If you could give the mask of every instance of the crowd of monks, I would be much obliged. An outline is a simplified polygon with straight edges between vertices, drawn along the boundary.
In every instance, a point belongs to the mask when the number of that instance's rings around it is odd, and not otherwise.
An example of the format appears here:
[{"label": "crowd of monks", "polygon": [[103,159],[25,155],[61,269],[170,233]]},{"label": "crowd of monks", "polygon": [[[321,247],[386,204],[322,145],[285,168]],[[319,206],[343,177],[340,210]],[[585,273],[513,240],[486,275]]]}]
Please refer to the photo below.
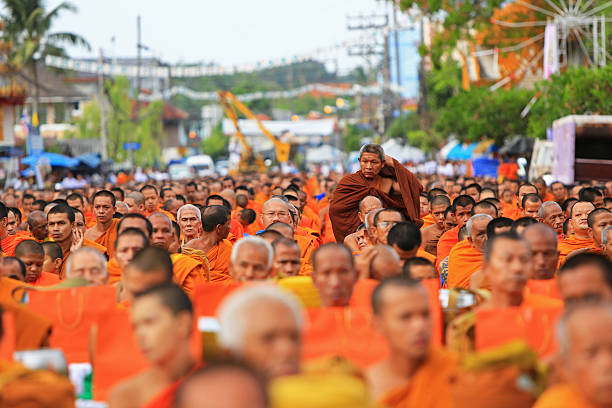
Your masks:
[{"label": "crowd of monks", "polygon": [[373,143],[360,150],[360,170],[353,174],[240,174],[219,178],[199,178],[186,182],[125,183],[55,191],[3,190],[0,197],[0,407],[68,407],[77,406],[210,408],[423,407],[533,407],[612,408],[612,182],[592,180],[570,184],[463,176],[415,175]]}]

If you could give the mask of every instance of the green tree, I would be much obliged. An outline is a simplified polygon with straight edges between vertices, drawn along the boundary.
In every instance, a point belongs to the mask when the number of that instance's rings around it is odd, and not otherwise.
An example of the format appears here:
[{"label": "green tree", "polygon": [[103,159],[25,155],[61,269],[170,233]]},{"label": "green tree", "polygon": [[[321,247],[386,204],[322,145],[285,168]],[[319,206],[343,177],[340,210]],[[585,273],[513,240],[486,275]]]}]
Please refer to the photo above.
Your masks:
[{"label": "green tree", "polygon": [[542,81],[537,84],[537,89],[542,93],[528,115],[528,135],[535,138],[544,138],[546,134],[546,129],[552,126],[552,121],[568,115],[578,115],[590,113],[604,115],[612,115],[612,65],[596,69],[588,68],[572,68],[564,73],[551,76],[551,81]]},{"label": "green tree", "polygon": [[213,130],[210,136],[202,141],[202,145],[204,153],[210,156],[215,160],[217,160],[222,157],[227,156],[228,152],[228,144],[229,140],[228,137],[223,134],[222,128],[222,124],[220,122]]},{"label": "green tree", "polygon": [[369,132],[364,129],[360,129],[356,126],[351,124],[347,124],[346,128],[342,137],[342,142],[345,152],[355,151],[360,149],[362,145],[361,140],[365,137],[369,136]]},{"label": "green tree", "polygon": [[20,71],[25,68],[32,72],[34,88],[35,89],[33,111],[38,113],[39,93],[39,88],[37,68],[37,61],[43,59],[48,55],[65,55],[64,45],[76,45],[90,49],[89,43],[80,35],[70,32],[51,32],[53,23],[58,17],[62,11],[76,12],[76,7],[68,2],[62,2],[50,11],[45,10],[44,0],[3,0],[4,6],[4,13],[1,18],[4,24],[3,36],[5,41],[12,43],[13,47],[9,60],[14,69]]}]

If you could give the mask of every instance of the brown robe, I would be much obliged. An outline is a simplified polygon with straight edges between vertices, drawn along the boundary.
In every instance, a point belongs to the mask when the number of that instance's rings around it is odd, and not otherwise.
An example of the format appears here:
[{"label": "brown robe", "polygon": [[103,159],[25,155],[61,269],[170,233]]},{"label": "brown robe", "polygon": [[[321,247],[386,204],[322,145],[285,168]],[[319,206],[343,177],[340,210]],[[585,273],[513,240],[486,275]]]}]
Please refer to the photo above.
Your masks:
[{"label": "brown robe", "polygon": [[360,201],[368,195],[378,197],[383,203],[384,207],[398,210],[409,220],[420,226],[424,223],[420,218],[420,194],[424,190],[418,179],[394,158],[394,168],[384,165],[379,175],[384,178],[393,178],[400,185],[400,191],[390,195],[378,189],[376,185],[379,180],[371,179],[366,179],[361,171],[343,177],[331,197],[329,214],[332,224],[335,240],[341,244],[346,236],[354,232],[361,222],[358,216],[358,206]]}]

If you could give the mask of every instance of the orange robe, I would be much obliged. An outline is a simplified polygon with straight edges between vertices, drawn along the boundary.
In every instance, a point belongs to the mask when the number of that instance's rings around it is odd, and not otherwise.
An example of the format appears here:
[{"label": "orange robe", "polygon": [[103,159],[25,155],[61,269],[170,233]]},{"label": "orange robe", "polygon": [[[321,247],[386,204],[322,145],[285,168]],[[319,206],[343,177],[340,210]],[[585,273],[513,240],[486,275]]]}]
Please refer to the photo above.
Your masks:
[{"label": "orange robe", "polygon": [[84,213],[86,228],[89,229],[93,227],[97,224],[97,220],[95,215],[94,215],[92,211],[89,211]]},{"label": "orange robe", "polygon": [[538,295],[550,297],[556,299],[561,299],[561,297],[558,286],[558,281],[556,275],[553,279],[537,280],[532,279],[528,280],[525,290],[525,294],[530,295]]},{"label": "orange robe", "polygon": [[315,231],[311,229],[302,227],[303,226],[299,226],[295,229],[294,234],[296,236],[302,236],[307,237],[314,240],[315,248],[318,248],[320,245],[321,239],[319,234]]},{"label": "orange robe", "polygon": [[231,219],[230,222],[230,234],[234,236],[232,238],[228,237],[228,239],[232,244],[243,237],[244,235],[244,230],[241,223],[237,220],[235,219]]},{"label": "orange robe", "polygon": [[428,214],[422,218],[423,222],[423,224],[420,228],[420,230],[422,230],[427,227],[433,225],[435,222],[432,215],[430,214]]},{"label": "orange robe", "polygon": [[141,407],[142,408],[170,408],[174,406],[175,399],[175,395],[180,386],[185,379],[190,375],[196,371],[201,367],[201,363],[197,363],[194,367],[189,373],[179,380],[172,384],[168,386],[156,394],[156,396]]},{"label": "orange robe", "polygon": [[177,253],[178,254],[170,254],[173,264],[174,282],[184,290],[186,294],[192,297],[194,293],[196,285],[206,283],[209,279],[209,270],[204,260],[198,260],[191,256]]},{"label": "orange robe", "polygon": [[312,255],[317,247],[315,241],[310,237],[299,235],[295,235],[294,237],[300,249],[300,255],[301,267],[299,273],[300,276],[310,276],[313,270],[312,263]]},{"label": "orange robe", "polygon": [[534,405],[533,408],[596,408],[596,406],[589,402],[575,386],[563,383],[561,384],[553,385],[544,392],[539,398]]},{"label": "orange robe", "polygon": [[318,232],[320,232],[322,227],[322,224],[319,217],[317,212],[314,211],[311,207],[307,206],[305,206],[303,211],[303,215],[308,218],[313,219],[312,220],[314,224],[311,228]]},{"label": "orange robe", "polygon": [[436,267],[438,270],[440,262],[446,258],[450,254],[451,248],[459,242],[458,239],[459,225],[442,234],[438,242],[437,247]]},{"label": "orange robe", "polygon": [[577,249],[593,247],[594,246],[594,242],[592,238],[584,239],[573,235],[566,238],[558,243],[559,257],[559,265],[562,265],[565,261],[565,259],[569,253]]},{"label": "orange robe", "polygon": [[323,231],[322,242],[323,243],[337,242],[336,241],[333,231],[333,227],[331,223],[331,220],[329,216],[329,212],[326,212],[325,217],[325,226]]},{"label": "orange robe", "polygon": [[431,351],[427,359],[406,384],[389,390],[379,402],[379,405],[390,408],[407,408],[414,407],[445,408],[454,406],[451,396],[451,377],[457,366],[457,359],[451,352],[441,349]]},{"label": "orange robe", "polygon": [[45,272],[41,272],[40,276],[39,277],[36,281],[32,282],[31,285],[36,286],[51,286],[57,284],[61,282],[60,278],[57,274]]},{"label": "orange robe", "polygon": [[109,228],[105,231],[99,236],[98,236],[94,242],[101,245],[107,249],[108,255],[112,258],[114,255],[114,245],[117,238],[117,227],[120,219],[113,219]]},{"label": "orange robe", "polygon": [[419,248],[416,254],[417,257],[422,257],[428,260],[433,264],[435,265],[436,260],[436,256],[433,255],[424,250],[422,247],[419,247]]},{"label": "orange robe", "polygon": [[122,272],[120,267],[118,263],[115,258],[111,258],[107,263],[107,269],[109,278],[109,282],[110,286],[115,284],[121,280]]},{"label": "orange robe", "polygon": [[502,202],[502,208],[503,216],[509,218],[513,220],[520,218],[520,210],[517,205],[513,203],[509,204]]},{"label": "orange robe", "polygon": [[108,256],[108,250],[106,247],[95,242],[84,238],[82,246],[84,247],[88,247],[96,249],[106,256]]},{"label": "orange robe", "polygon": [[458,287],[469,288],[470,278],[475,272],[481,270],[482,266],[483,254],[472,246],[467,239],[456,244],[449,253],[447,284],[448,288]]},{"label": "orange robe", "polygon": [[233,246],[229,240],[223,240],[208,251],[206,255],[209,261],[210,279],[211,282],[219,282],[226,281],[231,279],[229,272],[230,259]]},{"label": "orange robe", "polygon": [[25,240],[33,240],[33,238],[27,236],[21,235],[8,235],[6,238],[0,241],[0,245],[5,256],[14,256],[16,246],[21,242]]}]

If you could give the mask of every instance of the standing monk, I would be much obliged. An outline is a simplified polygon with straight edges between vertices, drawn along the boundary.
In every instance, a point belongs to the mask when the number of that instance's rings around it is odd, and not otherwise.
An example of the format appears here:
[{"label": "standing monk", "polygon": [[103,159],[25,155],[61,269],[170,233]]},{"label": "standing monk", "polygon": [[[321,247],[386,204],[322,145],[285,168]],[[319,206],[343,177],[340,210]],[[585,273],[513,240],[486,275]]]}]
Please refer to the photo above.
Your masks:
[{"label": "standing monk", "polygon": [[368,369],[366,375],[373,398],[383,406],[393,408],[398,407],[447,407],[452,406],[450,391],[450,376],[456,365],[455,357],[451,353],[440,350],[431,349],[430,342],[432,330],[432,324],[427,293],[423,286],[418,281],[402,277],[392,277],[379,284],[372,294],[373,320],[374,327],[386,340],[391,353],[388,358]]},{"label": "standing monk", "polygon": [[430,214],[433,220],[433,224],[422,229],[421,232],[423,247],[425,251],[435,256],[437,255],[437,244],[440,238],[445,231],[445,211],[450,204],[450,200],[447,196],[441,195],[433,197],[429,204],[430,210]]},{"label": "standing monk", "polygon": [[399,210],[411,221],[421,225],[420,214],[420,195],[423,189],[421,184],[415,176],[397,161],[385,155],[381,146],[376,144],[367,144],[361,148],[359,158],[361,169],[356,173],[343,177],[335,190],[330,203],[330,217],[337,242],[343,242],[345,237],[356,230],[361,222],[358,216],[358,205],[361,200],[369,195],[375,196],[381,199],[385,207]]},{"label": "standing monk", "polygon": [[120,220],[114,218],[116,199],[114,194],[107,190],[102,190],[94,193],[92,200],[94,209],[94,213],[96,217],[96,225],[85,232],[85,238],[105,247],[110,257],[113,257],[114,253],[115,242],[117,235],[117,225]]},{"label": "standing monk", "polygon": [[117,385],[111,392],[108,405],[115,408],[151,408],[172,407],[174,400],[174,395],[179,386],[185,378],[200,367],[195,358],[191,355],[189,341],[193,323],[193,307],[187,295],[177,286],[172,283],[153,287],[137,294],[132,306],[131,317],[136,338],[145,357],[152,365],[148,370]]}]

